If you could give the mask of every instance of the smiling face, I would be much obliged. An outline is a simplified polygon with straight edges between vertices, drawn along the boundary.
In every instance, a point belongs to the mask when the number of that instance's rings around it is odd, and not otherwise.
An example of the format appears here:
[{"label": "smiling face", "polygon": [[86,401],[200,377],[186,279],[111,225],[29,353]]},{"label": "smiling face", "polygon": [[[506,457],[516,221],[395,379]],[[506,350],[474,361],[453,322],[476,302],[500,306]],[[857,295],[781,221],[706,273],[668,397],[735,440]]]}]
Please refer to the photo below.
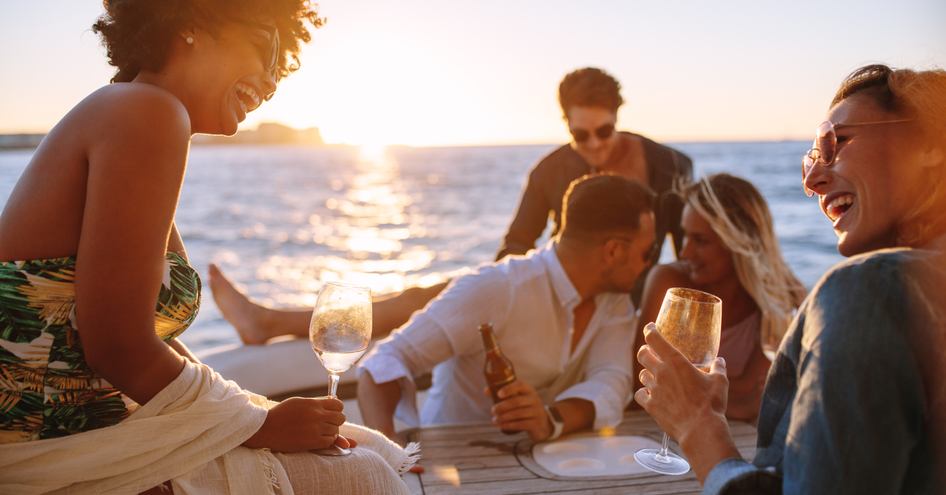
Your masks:
[{"label": "smiling face", "polygon": [[857,93],[841,101],[829,111],[827,119],[835,123],[838,144],[834,163],[827,167],[819,165],[814,166],[804,184],[816,194],[822,210],[831,222],[838,239],[838,251],[846,257],[877,249],[896,246],[899,225],[919,200],[917,192],[923,180],[920,159],[920,146],[910,138],[912,128],[909,123],[845,127],[844,123],[864,123],[898,119],[902,116],[883,111],[867,93]]},{"label": "smiling face", "polygon": [[[597,107],[573,106],[567,111],[566,122],[572,134],[586,134],[588,138],[580,142],[573,138],[571,146],[588,164],[594,167],[599,167],[605,164],[610,156],[618,139],[618,133],[612,129],[616,122],[616,113],[605,108]],[[603,139],[596,134],[596,130],[606,128],[611,125],[612,133]]]},{"label": "smiling face", "polygon": [[686,264],[689,276],[693,283],[699,287],[705,287],[735,276],[735,271],[732,254],[718,234],[712,228],[709,222],[690,206],[686,205],[683,211],[681,219],[681,226],[684,232],[684,242],[680,257]]},{"label": "smiling face", "polygon": [[256,25],[240,23],[230,23],[223,25],[214,36],[205,31],[196,31],[194,44],[182,47],[186,60],[186,70],[191,88],[184,102],[190,112],[194,133],[233,135],[236,131],[238,124],[245,119],[247,114],[257,108],[277,87],[273,66],[273,54],[278,52],[278,41],[274,38],[275,30],[266,29],[265,25]]}]

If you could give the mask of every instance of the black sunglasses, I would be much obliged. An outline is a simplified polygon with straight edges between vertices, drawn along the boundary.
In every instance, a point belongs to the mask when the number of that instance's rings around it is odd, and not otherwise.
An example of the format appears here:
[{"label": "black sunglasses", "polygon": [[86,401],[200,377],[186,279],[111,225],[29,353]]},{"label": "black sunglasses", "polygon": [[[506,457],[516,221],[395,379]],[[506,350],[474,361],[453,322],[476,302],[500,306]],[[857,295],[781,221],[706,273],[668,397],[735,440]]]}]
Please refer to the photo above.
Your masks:
[{"label": "black sunglasses", "polygon": [[[615,130],[615,125],[612,123],[607,123],[593,130],[593,134],[600,140],[604,140],[611,137]],[[581,129],[569,128],[569,131],[576,143],[581,143],[586,141],[590,138],[591,132],[585,129]]]}]

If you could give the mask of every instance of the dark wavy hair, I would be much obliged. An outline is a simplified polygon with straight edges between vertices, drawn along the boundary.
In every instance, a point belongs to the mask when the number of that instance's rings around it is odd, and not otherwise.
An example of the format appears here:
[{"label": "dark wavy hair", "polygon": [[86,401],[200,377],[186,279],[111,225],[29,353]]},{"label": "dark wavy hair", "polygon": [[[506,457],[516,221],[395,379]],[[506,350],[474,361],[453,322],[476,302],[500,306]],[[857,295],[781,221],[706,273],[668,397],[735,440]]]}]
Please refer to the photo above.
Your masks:
[{"label": "dark wavy hair", "polygon": [[636,181],[617,175],[601,174],[597,175],[586,175],[571,182],[564,198],[561,235],[563,239],[598,239],[602,236],[618,231],[637,231],[640,227],[640,215],[647,212],[653,212],[656,196],[649,188]]},{"label": "dark wavy hair", "polygon": [[624,102],[620,93],[621,87],[619,82],[612,76],[601,69],[589,67],[572,71],[564,77],[559,86],[559,102],[563,112],[567,115],[568,110],[573,106],[596,107],[607,109],[615,113]]},{"label": "dark wavy hair", "polygon": [[277,71],[278,77],[285,77],[299,68],[298,56],[300,45],[309,41],[311,36],[308,25],[318,29],[325,21],[318,15],[317,8],[304,0],[102,0],[106,12],[92,25],[92,30],[101,36],[110,64],[118,68],[111,82],[127,82],[133,80],[141,70],[159,71],[166,62],[173,38],[188,27],[198,27],[214,34],[222,24],[236,20],[273,23],[278,31],[281,51]]}]

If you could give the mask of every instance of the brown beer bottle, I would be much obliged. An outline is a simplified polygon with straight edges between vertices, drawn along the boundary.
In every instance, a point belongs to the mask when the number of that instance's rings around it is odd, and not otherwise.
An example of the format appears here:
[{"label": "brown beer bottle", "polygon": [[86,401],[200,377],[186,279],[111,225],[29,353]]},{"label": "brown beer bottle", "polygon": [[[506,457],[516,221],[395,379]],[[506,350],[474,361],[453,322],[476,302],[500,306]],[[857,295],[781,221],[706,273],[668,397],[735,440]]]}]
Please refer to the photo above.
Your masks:
[{"label": "brown beer bottle", "polygon": [[[504,355],[500,349],[491,324],[489,323],[480,324],[479,330],[483,341],[485,352],[484,375],[492,396],[493,402],[497,403],[501,401],[497,394],[500,389],[516,380],[516,376],[512,362]],[[500,430],[506,434],[513,434],[518,432],[515,430]]]}]

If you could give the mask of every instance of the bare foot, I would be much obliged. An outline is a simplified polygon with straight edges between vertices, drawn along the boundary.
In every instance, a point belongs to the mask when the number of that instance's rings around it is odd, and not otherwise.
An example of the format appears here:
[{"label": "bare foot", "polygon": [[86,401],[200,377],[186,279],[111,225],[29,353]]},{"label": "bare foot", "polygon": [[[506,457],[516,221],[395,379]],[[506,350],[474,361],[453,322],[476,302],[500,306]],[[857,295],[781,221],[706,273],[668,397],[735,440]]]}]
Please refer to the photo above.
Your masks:
[{"label": "bare foot", "polygon": [[236,330],[245,345],[260,345],[265,343],[269,338],[262,320],[266,309],[252,301],[235,287],[232,283],[214,263],[209,265],[209,280],[214,300],[222,315]]}]

